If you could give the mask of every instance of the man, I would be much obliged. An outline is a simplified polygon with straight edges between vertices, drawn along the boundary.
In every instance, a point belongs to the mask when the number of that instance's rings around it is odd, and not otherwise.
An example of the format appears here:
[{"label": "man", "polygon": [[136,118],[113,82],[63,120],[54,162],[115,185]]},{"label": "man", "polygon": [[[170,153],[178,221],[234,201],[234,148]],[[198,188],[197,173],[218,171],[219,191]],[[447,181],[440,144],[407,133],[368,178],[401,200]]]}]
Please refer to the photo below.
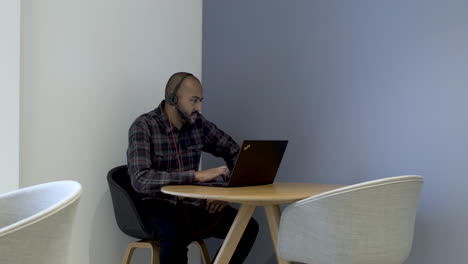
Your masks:
[{"label": "man", "polygon": [[[161,187],[173,184],[190,184],[196,182],[205,182],[215,180],[220,177],[226,181],[234,165],[240,149],[239,145],[228,135],[201,115],[203,96],[202,84],[194,75],[183,72],[172,74],[167,83],[165,92],[166,98],[156,109],[137,118],[129,130],[129,144],[127,152],[128,170],[134,189],[142,195],[140,212],[143,216],[146,227],[151,231],[153,239],[160,241],[160,260],[161,264],[187,263],[187,247],[191,241],[210,237],[225,238],[238,211],[225,202],[184,198],[168,195],[161,192]],[[242,263],[247,256],[256,238],[258,231],[258,224],[252,217],[232,258],[230,263]],[[226,166],[217,167],[199,171],[199,166],[201,151],[210,153],[225,160]]]}]

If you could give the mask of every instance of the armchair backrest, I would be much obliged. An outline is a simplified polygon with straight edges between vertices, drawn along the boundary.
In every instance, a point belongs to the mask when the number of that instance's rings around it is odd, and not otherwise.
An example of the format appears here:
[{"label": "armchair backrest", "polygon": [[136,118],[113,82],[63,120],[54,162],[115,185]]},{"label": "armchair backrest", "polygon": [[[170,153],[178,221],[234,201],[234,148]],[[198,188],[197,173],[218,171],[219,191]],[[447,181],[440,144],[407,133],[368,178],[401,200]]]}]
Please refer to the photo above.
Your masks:
[{"label": "armchair backrest", "polygon": [[131,184],[130,178],[127,172],[127,165],[123,165],[114,168],[108,172],[107,178],[112,199],[115,217],[118,225],[121,231],[130,236],[141,239],[149,239],[149,235],[144,225],[137,209],[138,207],[138,198],[139,194],[134,190]]},{"label": "armchair backrest", "polygon": [[28,264],[37,263],[60,264],[67,263],[72,226],[82,187],[78,182],[72,181],[56,181],[37,185],[17,190],[0,195],[0,263],[17,263]]},{"label": "armchair backrest", "polygon": [[399,176],[348,186],[334,190],[302,200],[288,206],[282,214],[279,233],[278,249],[282,258],[292,261],[326,264],[330,263],[339,264],[390,264],[401,263],[408,257],[412,245],[416,211],[423,180],[421,176]]}]

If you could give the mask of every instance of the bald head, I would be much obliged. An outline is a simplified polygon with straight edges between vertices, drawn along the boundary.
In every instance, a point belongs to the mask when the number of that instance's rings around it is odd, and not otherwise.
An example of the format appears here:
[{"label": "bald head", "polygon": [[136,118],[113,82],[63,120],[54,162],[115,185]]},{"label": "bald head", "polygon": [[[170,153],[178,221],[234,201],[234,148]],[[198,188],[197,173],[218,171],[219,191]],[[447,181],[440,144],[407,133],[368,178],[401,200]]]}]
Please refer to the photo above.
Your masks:
[{"label": "bald head", "polygon": [[[177,93],[182,84],[190,80],[190,82],[194,81],[201,85],[199,79],[190,73],[184,72],[177,72],[172,75],[169,79],[166,85],[165,92],[165,93],[166,98],[175,91]],[[177,91],[174,90],[178,89],[177,90]]]},{"label": "bald head", "polygon": [[180,128],[183,123],[193,124],[199,116],[202,110],[203,90],[200,80],[191,74],[184,72],[179,72],[172,75],[168,81],[166,87],[166,100],[167,104],[165,104],[164,108],[169,119],[176,126]]}]

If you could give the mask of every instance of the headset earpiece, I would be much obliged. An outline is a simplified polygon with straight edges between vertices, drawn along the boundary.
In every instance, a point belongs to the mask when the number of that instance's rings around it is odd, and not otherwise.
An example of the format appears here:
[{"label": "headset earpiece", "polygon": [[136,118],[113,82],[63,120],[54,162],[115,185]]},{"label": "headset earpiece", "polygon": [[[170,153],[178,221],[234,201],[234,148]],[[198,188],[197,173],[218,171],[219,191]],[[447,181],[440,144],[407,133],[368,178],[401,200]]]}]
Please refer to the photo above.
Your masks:
[{"label": "headset earpiece", "polygon": [[166,101],[171,105],[173,105],[177,104],[177,100],[176,93],[174,92],[170,94],[169,93],[166,97]]},{"label": "headset earpiece", "polygon": [[176,105],[178,101],[177,97],[177,93],[183,81],[188,77],[193,75],[189,73],[186,73],[177,84],[174,89],[172,93],[171,93],[166,96],[166,100],[169,104],[174,105]]}]

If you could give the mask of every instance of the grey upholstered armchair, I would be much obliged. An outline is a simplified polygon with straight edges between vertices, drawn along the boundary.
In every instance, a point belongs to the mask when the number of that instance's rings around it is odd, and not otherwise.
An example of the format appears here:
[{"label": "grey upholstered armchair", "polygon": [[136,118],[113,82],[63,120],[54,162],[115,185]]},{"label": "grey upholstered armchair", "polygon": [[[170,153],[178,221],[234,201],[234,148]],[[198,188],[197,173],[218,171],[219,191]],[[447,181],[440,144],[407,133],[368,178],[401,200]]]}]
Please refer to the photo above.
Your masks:
[{"label": "grey upholstered armchair", "polygon": [[0,263],[9,263],[34,264],[38,263],[57,264],[63,264],[67,262],[70,236],[75,213],[79,198],[81,194],[81,186],[78,182],[70,181],[56,181],[33,186],[2,194],[0,194]]},{"label": "grey upholstered armchair", "polygon": [[402,264],[409,255],[412,245],[416,211],[423,180],[421,176],[399,176],[366,182],[334,190],[302,200],[288,206],[282,214],[279,232],[278,251],[284,260],[318,264]]}]

